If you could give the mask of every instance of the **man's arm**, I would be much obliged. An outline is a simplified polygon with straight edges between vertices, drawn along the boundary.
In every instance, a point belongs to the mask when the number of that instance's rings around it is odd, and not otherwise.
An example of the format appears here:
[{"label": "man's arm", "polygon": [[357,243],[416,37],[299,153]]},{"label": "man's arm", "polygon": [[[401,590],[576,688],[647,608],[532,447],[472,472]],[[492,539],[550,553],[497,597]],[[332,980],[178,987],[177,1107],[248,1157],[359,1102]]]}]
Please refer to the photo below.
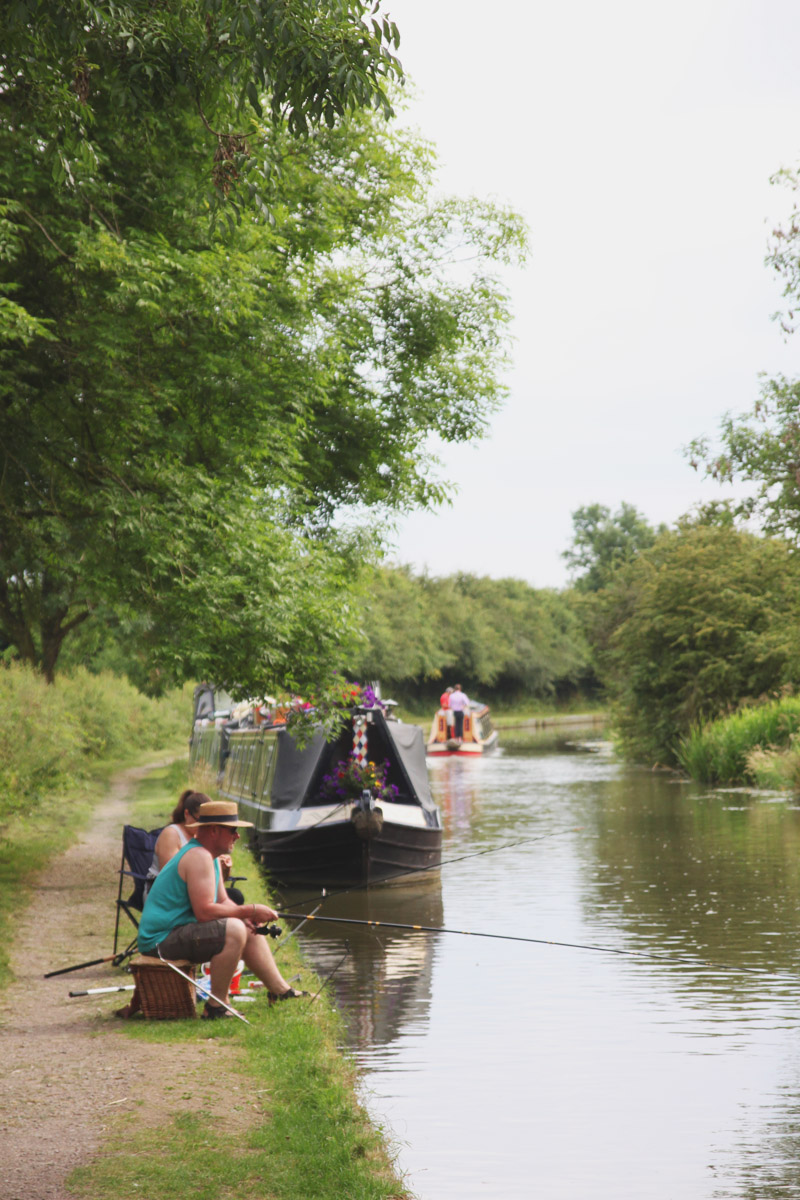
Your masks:
[{"label": "man's arm", "polygon": [[187,884],[189,897],[195,917],[201,922],[224,918],[237,917],[255,925],[275,920],[277,916],[274,910],[263,904],[238,905],[227,897],[221,876],[218,894],[216,887],[214,861],[211,855],[203,848],[197,847],[186,851],[177,868]]},{"label": "man's arm", "polygon": [[[237,915],[238,906],[226,896],[222,899],[217,890],[214,860],[207,850],[197,846],[186,852],[179,865],[179,871],[186,882],[190,901],[194,914],[198,921],[208,921]],[[220,891],[224,891],[220,878]]]}]

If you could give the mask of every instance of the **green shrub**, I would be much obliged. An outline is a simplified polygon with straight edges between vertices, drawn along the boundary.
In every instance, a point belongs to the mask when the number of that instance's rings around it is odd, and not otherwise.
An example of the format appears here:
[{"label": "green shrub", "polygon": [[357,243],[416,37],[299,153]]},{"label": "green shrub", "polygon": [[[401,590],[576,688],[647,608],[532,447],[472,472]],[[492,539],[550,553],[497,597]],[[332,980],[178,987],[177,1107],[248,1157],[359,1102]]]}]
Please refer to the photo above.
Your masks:
[{"label": "green shrub", "polygon": [[800,735],[794,735],[786,748],[775,748],[763,749],[759,746],[749,754],[747,762],[748,773],[759,787],[788,789],[796,794],[800,793]]},{"label": "green shrub", "polygon": [[127,680],[109,674],[93,675],[81,668],[49,685],[28,667],[14,663],[0,666],[0,820],[35,810],[46,796],[58,794],[85,777],[99,764],[113,762],[127,753],[175,744],[184,733],[188,737],[191,715],[191,700],[188,688],[155,701],[141,694]]},{"label": "green shrub", "polygon": [[[607,694],[614,727],[625,756],[646,763],[674,764],[679,758],[675,747],[691,739],[691,733],[766,695],[775,695],[797,678],[800,661],[800,562],[786,542],[720,526],[684,525],[660,536],[652,547],[615,573],[610,583],[595,598],[588,615],[599,674]],[[735,766],[721,765],[722,778],[739,778],[744,767],[744,754],[736,756],[739,738],[751,749],[750,733],[736,724],[730,740]]]},{"label": "green shrub", "polygon": [[[679,763],[693,778],[706,783],[777,783],[781,773],[766,764],[774,758],[773,752],[781,748],[785,751],[793,745],[794,736],[800,729],[800,697],[785,697],[754,707],[745,707],[727,717],[716,720],[693,730],[680,742],[676,754]],[[800,754],[799,746],[794,754]]]}]

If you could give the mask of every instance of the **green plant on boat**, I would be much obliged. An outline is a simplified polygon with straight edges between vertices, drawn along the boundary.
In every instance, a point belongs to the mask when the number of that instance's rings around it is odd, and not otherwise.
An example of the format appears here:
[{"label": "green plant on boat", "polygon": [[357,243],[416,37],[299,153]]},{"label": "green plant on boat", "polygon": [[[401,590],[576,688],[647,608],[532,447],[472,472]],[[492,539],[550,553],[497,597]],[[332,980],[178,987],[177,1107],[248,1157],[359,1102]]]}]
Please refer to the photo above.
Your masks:
[{"label": "green plant on boat", "polygon": [[681,766],[694,778],[703,783],[726,784],[750,783],[765,786],[791,787],[800,785],[800,696],[786,696],[761,704],[745,707],[730,715],[694,729],[679,744],[676,755]]}]

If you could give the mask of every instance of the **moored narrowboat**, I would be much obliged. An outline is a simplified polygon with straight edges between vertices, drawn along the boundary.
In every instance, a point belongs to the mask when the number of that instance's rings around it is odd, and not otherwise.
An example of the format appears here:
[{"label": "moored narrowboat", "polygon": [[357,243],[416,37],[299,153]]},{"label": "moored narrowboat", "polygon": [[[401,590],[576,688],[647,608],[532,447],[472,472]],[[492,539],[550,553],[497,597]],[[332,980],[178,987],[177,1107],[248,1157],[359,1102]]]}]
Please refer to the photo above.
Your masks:
[{"label": "moored narrowboat", "polygon": [[381,707],[355,708],[333,741],[328,742],[320,728],[302,748],[285,725],[221,730],[194,728],[191,758],[194,769],[217,771],[220,795],[237,801],[243,818],[254,823],[249,839],[261,863],[276,882],[342,886],[378,882],[436,868],[441,861],[442,817],[430,794],[422,731],[416,726],[388,719]]}]

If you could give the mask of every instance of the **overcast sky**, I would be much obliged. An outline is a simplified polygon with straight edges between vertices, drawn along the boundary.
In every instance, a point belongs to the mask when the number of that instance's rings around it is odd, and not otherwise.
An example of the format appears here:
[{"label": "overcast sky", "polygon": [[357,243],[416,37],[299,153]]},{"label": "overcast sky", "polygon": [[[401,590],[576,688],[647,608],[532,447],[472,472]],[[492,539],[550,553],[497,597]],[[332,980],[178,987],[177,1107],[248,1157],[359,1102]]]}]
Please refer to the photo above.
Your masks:
[{"label": "overcast sky", "polygon": [[633,504],[653,522],[672,522],[695,503],[725,494],[691,470],[681,450],[695,436],[715,433],[723,413],[747,410],[758,394],[760,372],[795,374],[799,342],[785,342],[771,315],[780,305],[780,282],[764,264],[769,231],[789,209],[789,191],[769,185],[770,175],[800,159],[800,4],[793,0],[674,0],[667,6],[637,0],[505,1],[395,0],[389,8],[403,35],[400,56],[417,92],[406,119],[438,146],[441,191],[493,197],[511,204],[529,223],[531,251],[526,267],[508,274],[514,318],[510,396],[484,443],[443,450],[444,475],[460,484],[453,508],[409,517],[399,525],[395,559],[439,575],[461,570],[560,588],[568,581],[561,553],[571,540],[571,511],[586,503]]}]

